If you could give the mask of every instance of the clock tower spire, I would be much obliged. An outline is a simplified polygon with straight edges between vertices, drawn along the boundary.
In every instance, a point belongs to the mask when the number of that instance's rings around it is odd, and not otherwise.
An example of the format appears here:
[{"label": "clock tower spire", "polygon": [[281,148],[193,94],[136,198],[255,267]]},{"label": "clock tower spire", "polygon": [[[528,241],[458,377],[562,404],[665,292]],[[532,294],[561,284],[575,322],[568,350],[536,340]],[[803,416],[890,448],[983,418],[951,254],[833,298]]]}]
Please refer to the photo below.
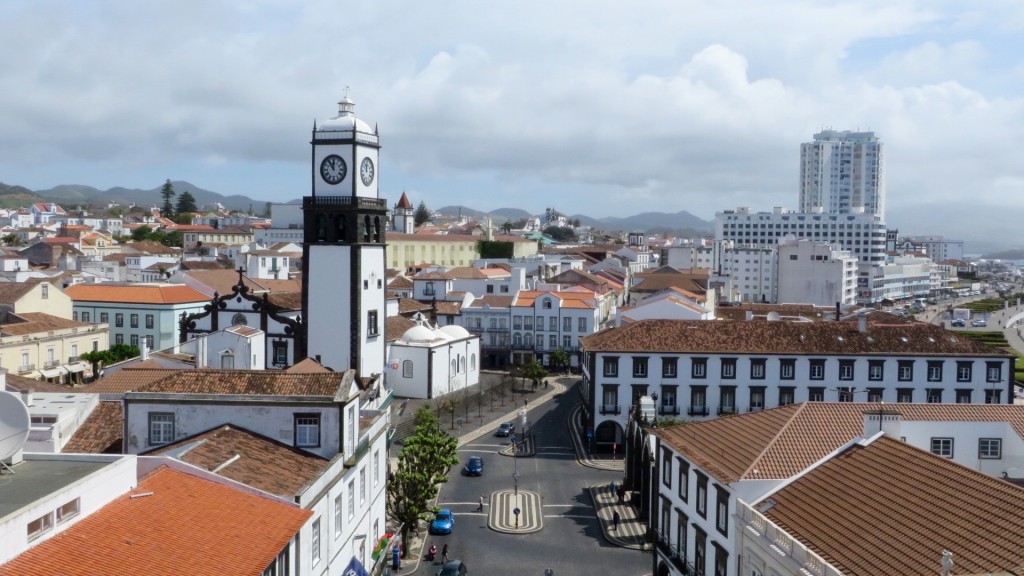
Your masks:
[{"label": "clock tower spire", "polygon": [[363,378],[383,371],[385,350],[383,327],[385,311],[385,233],[388,209],[386,200],[378,197],[377,163],[380,146],[377,131],[354,114],[355,103],[348,97],[347,91],[339,103],[337,116],[315,125],[312,135],[312,191],[303,200],[304,221],[303,260],[303,307],[307,332],[305,356],[319,357],[321,363],[337,371],[352,368]]}]

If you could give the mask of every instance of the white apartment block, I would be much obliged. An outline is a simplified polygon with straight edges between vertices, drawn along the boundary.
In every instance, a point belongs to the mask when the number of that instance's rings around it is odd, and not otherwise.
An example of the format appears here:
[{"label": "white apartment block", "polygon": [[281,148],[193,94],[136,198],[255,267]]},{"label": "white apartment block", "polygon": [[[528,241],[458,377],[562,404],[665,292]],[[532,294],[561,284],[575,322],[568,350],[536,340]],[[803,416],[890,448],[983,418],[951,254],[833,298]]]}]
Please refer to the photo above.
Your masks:
[{"label": "white apartment block", "polygon": [[265,245],[270,245],[280,242],[292,242],[300,244],[304,241],[303,228],[303,213],[301,204],[276,204],[271,204],[271,227],[254,229],[254,240]]},{"label": "white apartment block", "polygon": [[787,303],[814,304],[820,306],[829,306],[837,303],[848,304],[855,304],[858,271],[857,260],[848,250],[838,250],[827,244],[814,243],[807,240],[790,240],[780,244],[778,262],[778,286],[776,302]]},{"label": "white apartment block", "polygon": [[934,261],[951,260],[949,259],[963,260],[964,241],[947,239],[940,236],[907,236],[904,239],[916,245],[920,246],[927,255]]},{"label": "white apartment block", "polygon": [[801,144],[799,210],[804,213],[867,214],[885,220],[885,159],[883,143],[871,132],[860,132],[825,130],[814,135],[814,141]]},{"label": "white apartment block", "polygon": [[548,366],[550,353],[559,349],[566,351],[570,357],[570,366],[577,367],[579,363],[580,338],[595,332],[600,324],[600,308],[597,294],[591,291],[575,290],[571,291],[520,291],[510,309],[512,317],[512,363],[524,364],[534,359]]},{"label": "white apartment block", "polygon": [[857,303],[864,305],[878,304],[885,300],[896,302],[910,298],[927,297],[941,288],[941,275],[933,272],[934,264],[930,258],[907,256],[897,256],[888,261],[869,266],[863,263],[859,265],[857,285]]},{"label": "white apartment block", "polygon": [[1013,401],[1013,358],[1003,351],[953,334],[940,327],[922,323],[891,325],[870,323],[863,315],[855,321],[815,322],[644,320],[581,339],[585,425],[593,427],[595,448],[622,443],[631,408],[644,396],[657,395],[657,414],[701,420],[808,401],[912,403],[910,402],[1005,403]]},{"label": "white apartment block", "polygon": [[862,262],[884,262],[886,246],[886,225],[875,214],[865,213],[833,214],[827,213],[800,213],[777,207],[771,212],[751,212],[749,208],[741,207],[736,209],[717,213],[715,220],[715,242],[731,241],[740,246],[773,247],[786,237],[806,238],[814,242],[829,243],[848,250]]}]

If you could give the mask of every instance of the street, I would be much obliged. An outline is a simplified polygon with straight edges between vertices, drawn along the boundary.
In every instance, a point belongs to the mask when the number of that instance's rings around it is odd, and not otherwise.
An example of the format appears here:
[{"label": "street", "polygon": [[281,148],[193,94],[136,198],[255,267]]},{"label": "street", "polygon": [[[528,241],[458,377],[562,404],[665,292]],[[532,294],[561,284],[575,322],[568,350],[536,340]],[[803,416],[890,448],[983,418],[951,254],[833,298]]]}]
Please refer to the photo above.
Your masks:
[{"label": "street", "polygon": [[[448,543],[450,559],[464,560],[471,574],[502,576],[544,575],[549,567],[557,576],[592,574],[597,567],[602,574],[631,575],[650,574],[651,555],[609,544],[602,535],[588,491],[589,486],[621,481],[622,473],[597,470],[579,465],[570,440],[567,423],[571,409],[579,402],[578,383],[563,393],[529,411],[527,432],[534,435],[536,454],[525,456],[501,455],[499,451],[509,446],[510,438],[493,436],[498,421],[484,435],[459,448],[460,465],[452,470],[449,482],[442,486],[437,506],[452,509],[457,519],[451,535],[425,535],[424,549],[435,543],[439,551]],[[510,517],[507,509],[492,510],[491,494],[501,495],[494,505],[500,507],[520,501],[520,528],[540,522],[539,530],[527,533],[500,531],[502,526],[515,527],[503,520]],[[462,467],[470,455],[483,456],[485,463],[485,473],[479,477],[466,477],[461,474]],[[441,567],[440,553],[433,563],[421,559],[413,575],[434,575]],[[540,518],[529,518],[527,507],[532,505],[527,493],[535,494]],[[480,495],[487,497],[484,513],[476,512]],[[516,417],[516,434],[521,442],[523,431],[522,422]],[[515,500],[516,484],[513,475],[518,471],[520,500]],[[409,571],[416,558],[410,556],[402,573]]]}]

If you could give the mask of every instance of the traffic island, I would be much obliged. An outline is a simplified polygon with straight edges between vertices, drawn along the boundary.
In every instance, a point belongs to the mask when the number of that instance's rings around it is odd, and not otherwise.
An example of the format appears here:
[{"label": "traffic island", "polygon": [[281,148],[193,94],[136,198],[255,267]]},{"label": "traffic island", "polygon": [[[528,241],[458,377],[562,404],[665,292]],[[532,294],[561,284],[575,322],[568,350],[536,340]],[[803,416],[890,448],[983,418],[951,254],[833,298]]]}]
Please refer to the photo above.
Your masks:
[{"label": "traffic island", "polygon": [[538,493],[527,490],[501,490],[491,494],[488,515],[488,528],[498,532],[516,534],[530,533],[540,531],[543,527],[542,498]]}]

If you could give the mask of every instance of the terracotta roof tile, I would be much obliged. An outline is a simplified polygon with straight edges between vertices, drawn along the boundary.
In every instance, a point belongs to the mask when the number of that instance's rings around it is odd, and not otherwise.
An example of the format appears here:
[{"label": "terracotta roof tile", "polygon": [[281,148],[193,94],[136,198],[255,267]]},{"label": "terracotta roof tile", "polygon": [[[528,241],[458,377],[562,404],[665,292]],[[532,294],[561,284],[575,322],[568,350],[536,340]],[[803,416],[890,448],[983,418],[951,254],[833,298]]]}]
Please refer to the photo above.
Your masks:
[{"label": "terracotta roof tile", "polygon": [[300,373],[329,373],[333,371],[319,363],[313,358],[308,357],[284,370],[287,372]]},{"label": "terracotta roof tile", "polygon": [[580,339],[588,351],[642,351],[656,353],[707,353],[860,355],[895,354],[906,356],[975,356],[1007,357],[1008,353],[933,325],[919,322],[895,324],[870,324],[866,332],[858,332],[857,322],[738,322],[691,320],[645,320],[622,327],[609,329]]},{"label": "terracotta roof tile", "polygon": [[136,488],[70,527],[60,535],[43,542],[0,567],[0,576],[90,576],[98,574],[139,574],[162,575],[180,574],[186,567],[189,575],[259,575],[290,542],[312,512],[162,466],[142,480]]},{"label": "terracotta roof tile", "polygon": [[324,373],[294,373],[264,370],[202,370],[175,371],[169,376],[150,383],[137,392],[162,393],[202,394],[275,395],[334,397],[341,385],[343,374],[334,372]]},{"label": "terracotta roof tile", "polygon": [[0,325],[0,335],[9,336],[17,336],[74,328],[81,328],[85,329],[92,328],[92,324],[62,318],[39,312],[18,314],[25,322],[8,322]]},{"label": "terracotta roof tile", "polygon": [[388,316],[385,321],[385,338],[390,341],[396,340],[402,337],[406,331],[417,324],[404,316]]},{"label": "terracotta roof tile", "polygon": [[844,574],[870,576],[880,575],[929,576],[936,573],[942,549],[952,551],[956,574],[1019,573],[1024,566],[1024,489],[885,436],[867,445],[854,445],[770,496],[774,503],[764,515],[817,553]]},{"label": "terracotta roof tile", "polygon": [[121,453],[122,449],[124,419],[121,401],[102,401],[97,405],[86,419],[78,428],[62,449],[62,453]]},{"label": "terracotta roof tile", "polygon": [[19,282],[4,282],[0,284],[0,303],[13,304],[35,287],[35,284]]},{"label": "terracotta roof tile", "polygon": [[147,304],[172,304],[206,302],[210,300],[208,296],[188,286],[182,285],[125,285],[105,283],[101,284],[77,284],[66,289],[65,293],[75,301],[80,302],[142,303]]},{"label": "terracotta roof tile", "polygon": [[399,314],[411,314],[415,312],[425,312],[430,310],[431,308],[430,304],[425,304],[413,299],[403,298],[399,300]]},{"label": "terracotta roof tile", "polygon": [[183,439],[148,453],[152,455],[167,454],[184,450],[176,458],[212,472],[236,456],[241,456],[216,473],[220,475],[270,493],[292,499],[306,485],[322,473],[329,461],[321,457],[282,443],[248,430],[232,425],[223,425],[207,432]]}]

